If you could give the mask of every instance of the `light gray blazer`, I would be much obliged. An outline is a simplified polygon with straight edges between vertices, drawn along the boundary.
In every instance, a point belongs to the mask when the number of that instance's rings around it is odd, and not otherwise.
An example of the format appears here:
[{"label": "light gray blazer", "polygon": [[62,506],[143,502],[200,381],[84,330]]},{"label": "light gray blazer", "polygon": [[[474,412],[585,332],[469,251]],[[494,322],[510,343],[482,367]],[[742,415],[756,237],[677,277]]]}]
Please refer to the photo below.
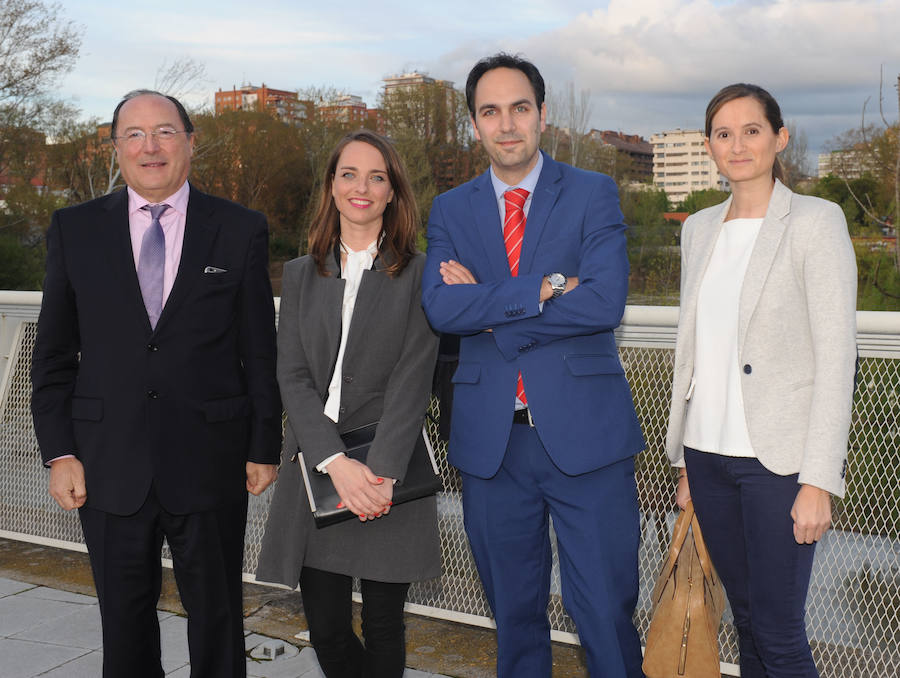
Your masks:
[{"label": "light gray blazer", "polygon": [[421,278],[425,257],[419,253],[395,279],[383,272],[384,260],[376,258],[374,270],[364,271],[354,309],[343,361],[340,414],[337,425],[322,413],[341,338],[341,309],[345,280],[339,278],[336,262],[329,258],[330,276],[319,276],[314,260],[308,255],[285,264],[279,326],[277,374],[287,421],[280,474],[275,486],[256,574],[257,579],[296,586],[302,566],[387,582],[409,582],[440,576],[440,552],[434,496],[394,506],[386,517],[364,523],[354,519],[324,528],[315,528],[298,464],[288,462],[299,446],[311,467],[344,448],[339,433],[376,421],[380,422],[366,462],[376,475],[403,480],[409,458],[422,429],[439,342],[427,322],[421,306]]},{"label": "light gray blazer", "polygon": [[[856,358],[856,321],[857,272],[854,252],[842,211],[835,203],[794,193],[777,180],[740,291],[738,350],[743,400],[750,440],[759,462],[778,475],[799,474],[799,483],[809,484],[843,497]],[[676,347],[672,397],[666,441],[667,456],[674,465],[683,467],[683,433],[687,399],[693,375],[697,302],[701,282],[732,200],[696,213],[685,222],[682,233],[681,305]]]}]

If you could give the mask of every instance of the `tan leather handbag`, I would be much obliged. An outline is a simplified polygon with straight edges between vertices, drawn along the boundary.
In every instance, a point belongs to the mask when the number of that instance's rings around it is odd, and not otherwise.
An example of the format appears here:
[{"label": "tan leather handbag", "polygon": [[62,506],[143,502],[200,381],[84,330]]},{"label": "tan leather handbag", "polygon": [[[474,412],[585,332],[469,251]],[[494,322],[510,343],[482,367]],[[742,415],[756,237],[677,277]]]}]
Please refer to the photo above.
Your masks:
[{"label": "tan leather handbag", "polygon": [[687,507],[677,518],[667,559],[664,563],[652,595],[652,614],[642,669],[648,678],[720,678],[718,632],[725,605],[725,593],[708,553],[694,511],[692,503],[688,502]]}]

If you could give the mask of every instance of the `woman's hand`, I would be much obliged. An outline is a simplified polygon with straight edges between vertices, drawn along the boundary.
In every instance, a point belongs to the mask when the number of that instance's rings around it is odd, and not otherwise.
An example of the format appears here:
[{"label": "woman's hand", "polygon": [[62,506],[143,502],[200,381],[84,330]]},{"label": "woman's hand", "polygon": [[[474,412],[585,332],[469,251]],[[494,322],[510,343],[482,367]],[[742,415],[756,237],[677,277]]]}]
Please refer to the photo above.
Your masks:
[{"label": "woman's hand", "polygon": [[790,513],[794,523],[793,533],[797,544],[811,544],[820,540],[831,524],[831,497],[828,491],[809,485],[803,484],[800,488]]},{"label": "woman's hand", "polygon": [[381,514],[383,516],[389,513],[392,503],[392,499],[394,484],[394,479],[386,477],[383,477],[384,482],[376,487],[377,490],[387,502],[387,506]]},{"label": "woman's hand", "polygon": [[392,482],[388,479],[378,477],[364,464],[345,456],[341,456],[336,458],[327,465],[327,471],[341,499],[341,503],[363,521],[379,517],[389,510],[392,493]]},{"label": "woman's hand", "polygon": [[687,473],[685,469],[681,469],[679,472],[679,477],[677,483],[676,495],[675,499],[676,503],[680,509],[685,510],[688,502],[691,500],[691,497]]}]

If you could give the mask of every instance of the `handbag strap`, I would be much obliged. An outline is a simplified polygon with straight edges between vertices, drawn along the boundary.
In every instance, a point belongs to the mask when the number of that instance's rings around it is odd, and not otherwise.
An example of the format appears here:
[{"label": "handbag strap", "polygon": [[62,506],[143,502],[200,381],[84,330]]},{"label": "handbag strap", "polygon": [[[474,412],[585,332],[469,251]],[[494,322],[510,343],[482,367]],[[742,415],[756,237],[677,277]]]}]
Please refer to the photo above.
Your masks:
[{"label": "handbag strap", "polygon": [[697,552],[699,561],[705,577],[714,583],[717,579],[717,577],[702,534],[699,523],[693,509],[692,501],[688,500],[688,507],[691,512],[691,527],[693,535],[694,546]]},{"label": "handbag strap", "polygon": [[668,557],[664,570],[665,577],[669,576],[674,567],[692,524],[695,519],[693,504],[689,501],[686,508],[680,512],[674,526]]}]

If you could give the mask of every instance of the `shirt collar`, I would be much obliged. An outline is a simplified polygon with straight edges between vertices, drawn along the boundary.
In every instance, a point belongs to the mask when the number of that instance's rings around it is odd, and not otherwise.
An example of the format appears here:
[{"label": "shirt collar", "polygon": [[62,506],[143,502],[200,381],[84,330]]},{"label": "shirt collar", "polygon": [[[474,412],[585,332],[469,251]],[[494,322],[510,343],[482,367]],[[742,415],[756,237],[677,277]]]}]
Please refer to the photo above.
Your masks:
[{"label": "shirt collar", "polygon": [[498,201],[502,198],[504,193],[509,190],[515,188],[523,188],[529,192],[529,199],[533,193],[539,178],[543,164],[543,154],[539,150],[537,162],[530,172],[524,177],[522,181],[515,185],[507,185],[497,177],[492,165],[490,169],[490,176],[495,194]]},{"label": "shirt collar", "polygon": [[145,206],[149,204],[167,204],[174,210],[183,216],[187,215],[186,214],[190,190],[189,182],[185,181],[183,185],[173,194],[159,203],[151,203],[141,196],[129,186],[127,187],[128,201],[128,209],[129,215],[133,215],[137,213]]}]

